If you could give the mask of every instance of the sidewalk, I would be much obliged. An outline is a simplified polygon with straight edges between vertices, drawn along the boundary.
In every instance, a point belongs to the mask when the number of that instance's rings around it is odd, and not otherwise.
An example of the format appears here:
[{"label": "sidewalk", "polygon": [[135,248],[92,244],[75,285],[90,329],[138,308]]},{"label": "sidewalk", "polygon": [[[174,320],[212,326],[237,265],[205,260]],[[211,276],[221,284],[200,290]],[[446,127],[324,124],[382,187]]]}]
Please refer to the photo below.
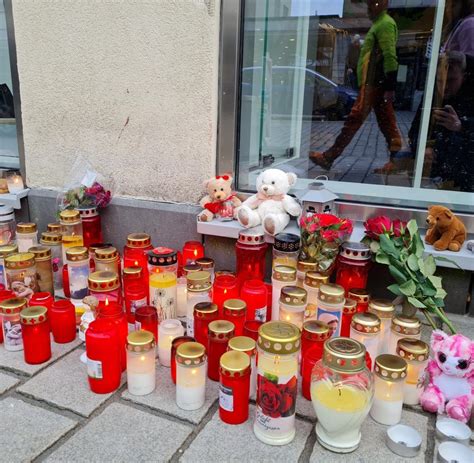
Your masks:
[{"label": "sidewalk", "polygon": [[[129,395],[125,383],[114,394],[94,395],[88,388],[85,366],[78,360],[84,348],[78,340],[68,345],[53,344],[53,357],[50,362],[38,366],[26,365],[23,361],[23,352],[7,352],[0,345],[0,461],[9,463],[29,461],[87,462],[179,461],[196,463],[203,462],[273,462],[277,461],[298,462],[398,462],[407,461],[391,453],[385,445],[385,427],[377,424],[368,417],[362,428],[362,443],[357,451],[348,455],[339,455],[326,451],[317,443],[314,428],[315,417],[312,404],[299,395],[297,404],[297,436],[290,445],[279,447],[267,446],[256,439],[252,430],[255,408],[252,404],[248,422],[239,426],[226,425],[219,420],[217,401],[217,383],[208,380],[205,406],[198,411],[186,412],[176,406],[174,389],[168,368],[157,367],[157,387],[153,394],[141,398]],[[423,436],[422,453],[411,462],[432,462],[435,449],[434,429],[435,416],[423,413],[419,407],[407,407],[403,413],[403,422],[417,428]],[[474,318],[451,315],[454,324],[467,336],[474,339]],[[425,340],[429,339],[429,330],[425,328]]]}]

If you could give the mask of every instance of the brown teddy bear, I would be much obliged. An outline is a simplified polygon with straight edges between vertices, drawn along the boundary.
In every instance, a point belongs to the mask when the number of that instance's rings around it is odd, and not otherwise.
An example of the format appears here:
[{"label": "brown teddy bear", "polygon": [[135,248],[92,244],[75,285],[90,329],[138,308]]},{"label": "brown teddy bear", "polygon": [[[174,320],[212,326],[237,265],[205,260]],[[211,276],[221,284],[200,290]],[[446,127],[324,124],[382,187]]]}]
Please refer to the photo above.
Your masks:
[{"label": "brown teddy bear", "polygon": [[436,250],[441,251],[448,250],[458,252],[461,248],[467,236],[466,229],[462,221],[454,215],[452,211],[443,206],[435,205],[428,209],[429,214],[426,220],[428,226],[428,230],[424,241],[428,244],[433,245]]},{"label": "brown teddy bear", "polygon": [[207,195],[201,199],[200,204],[204,209],[200,214],[198,218],[200,221],[207,222],[212,220],[215,218],[222,221],[228,221],[236,218],[237,212],[237,208],[241,205],[241,201],[236,196],[232,189],[233,177],[229,174],[224,174],[209,179],[204,183],[204,187],[207,191]]}]

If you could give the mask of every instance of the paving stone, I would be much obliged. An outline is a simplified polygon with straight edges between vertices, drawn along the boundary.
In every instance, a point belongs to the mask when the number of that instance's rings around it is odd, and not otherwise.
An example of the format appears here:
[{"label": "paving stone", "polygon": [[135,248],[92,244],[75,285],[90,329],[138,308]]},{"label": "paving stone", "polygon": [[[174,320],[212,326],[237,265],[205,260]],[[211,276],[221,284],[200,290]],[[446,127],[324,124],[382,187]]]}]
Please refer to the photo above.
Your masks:
[{"label": "paving stone", "polygon": [[158,365],[156,375],[156,388],[154,392],[145,396],[135,396],[126,391],[122,394],[122,398],[138,404],[144,405],[195,424],[199,424],[212,405],[218,398],[218,383],[210,380],[206,378],[206,393],[204,406],[197,410],[191,411],[183,410],[176,405],[176,397],[175,386],[171,379],[170,373],[170,369],[162,366]]},{"label": "paving stone", "polygon": [[112,403],[101,414],[93,418],[89,423],[49,456],[45,461],[56,462],[121,462],[142,461],[168,461],[192,431],[191,427],[159,417],[147,413],[122,404]]},{"label": "paving stone", "polygon": [[78,423],[68,418],[10,397],[0,401],[0,449],[0,462],[6,462],[10,463],[31,461],[49,447]]},{"label": "paving stone", "polygon": [[312,429],[312,425],[297,418],[295,439],[290,444],[282,446],[272,446],[265,444],[258,440],[253,431],[253,425],[255,413],[255,406],[250,406],[249,420],[241,425],[230,425],[222,422],[217,411],[184,453],[179,461],[192,463],[233,462],[251,461],[260,463],[264,462],[287,461],[296,462],[303,451],[308,437]]},{"label": "paving stone", "polygon": [[51,345],[52,351],[52,356],[50,360],[44,363],[36,365],[31,365],[24,362],[24,351],[15,351],[13,352],[5,350],[3,344],[0,344],[0,367],[9,370],[26,374],[31,376],[40,371],[59,358],[65,355],[82,343],[78,338],[75,341],[67,344],[57,344],[52,341]]},{"label": "paving stone", "polygon": [[19,392],[24,393],[37,399],[43,400],[60,408],[71,410],[83,416],[89,416],[104,402],[113,394],[96,394],[90,391],[87,377],[86,366],[79,360],[83,350],[77,350],[69,354],[47,369],[29,380],[18,389]]},{"label": "paving stone", "polygon": [[2,394],[13,387],[17,384],[19,383],[19,379],[16,378],[12,376],[2,373],[0,373],[0,394]]},{"label": "paving stone", "polygon": [[[318,463],[322,461],[352,463],[370,463],[388,461],[391,463],[400,463],[409,461],[394,454],[389,450],[385,443],[386,431],[388,427],[376,423],[369,415],[363,425],[361,430],[362,436],[361,444],[357,450],[349,454],[339,454],[333,453],[325,449],[317,442],[314,447],[313,452],[310,458],[310,463]],[[409,459],[410,463],[421,463],[425,461],[425,454],[427,446],[428,418],[423,415],[404,410],[403,413],[401,423],[411,426],[418,430],[421,434],[423,440],[421,450],[417,457]]]},{"label": "paving stone", "polygon": [[316,422],[316,417],[314,409],[312,402],[303,397],[301,393],[301,384],[298,384],[298,394],[296,404],[296,411],[297,415]]}]

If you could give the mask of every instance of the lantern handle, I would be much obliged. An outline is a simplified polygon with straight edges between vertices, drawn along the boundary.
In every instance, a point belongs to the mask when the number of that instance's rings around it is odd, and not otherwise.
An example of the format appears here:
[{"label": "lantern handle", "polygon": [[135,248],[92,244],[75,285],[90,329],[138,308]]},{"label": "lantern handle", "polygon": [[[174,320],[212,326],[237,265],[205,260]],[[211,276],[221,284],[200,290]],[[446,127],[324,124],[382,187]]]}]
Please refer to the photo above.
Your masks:
[{"label": "lantern handle", "polygon": [[319,175],[315,177],[314,180],[318,180],[329,181],[329,179],[327,175]]}]

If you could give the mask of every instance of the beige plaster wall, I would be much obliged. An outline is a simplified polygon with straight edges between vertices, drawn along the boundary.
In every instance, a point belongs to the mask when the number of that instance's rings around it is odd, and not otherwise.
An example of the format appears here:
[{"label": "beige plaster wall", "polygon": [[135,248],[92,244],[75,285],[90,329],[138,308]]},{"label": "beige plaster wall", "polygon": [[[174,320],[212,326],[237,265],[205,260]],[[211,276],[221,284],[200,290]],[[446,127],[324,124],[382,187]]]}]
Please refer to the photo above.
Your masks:
[{"label": "beige plaster wall", "polygon": [[29,187],[60,188],[75,159],[81,153],[99,170],[114,179],[116,194],[169,201],[196,201],[200,196],[202,180],[215,172],[219,12],[217,0],[13,0],[14,18],[22,108],[27,180]]}]

